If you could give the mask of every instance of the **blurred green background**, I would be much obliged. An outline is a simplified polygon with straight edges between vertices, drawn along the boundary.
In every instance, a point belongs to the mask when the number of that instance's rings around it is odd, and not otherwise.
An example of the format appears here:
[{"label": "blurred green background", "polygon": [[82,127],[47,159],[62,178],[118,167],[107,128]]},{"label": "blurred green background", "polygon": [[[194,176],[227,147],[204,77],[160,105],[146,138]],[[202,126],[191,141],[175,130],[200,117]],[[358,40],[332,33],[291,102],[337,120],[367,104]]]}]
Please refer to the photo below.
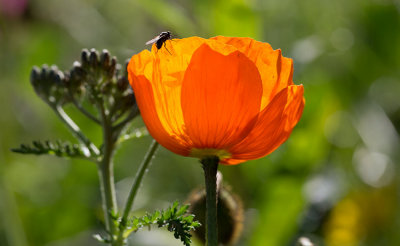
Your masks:
[{"label": "blurred green background", "polygon": [[[308,236],[316,245],[337,246],[400,246],[400,182],[399,178],[400,84],[400,2],[395,0],[338,0],[334,1],[308,0],[299,1],[281,0],[192,0],[112,0],[0,0],[0,246],[33,246],[100,245],[90,235],[102,231],[100,195],[96,167],[92,163],[45,156],[24,156],[9,152],[11,148],[36,140],[72,139],[67,129],[59,122],[54,114],[35,94],[29,83],[29,74],[33,65],[56,64],[63,70],[71,68],[73,61],[78,60],[82,48],[107,49],[123,63],[129,57],[147,47],[143,44],[162,31],[170,30],[176,37],[200,36],[209,38],[216,35],[245,36],[270,43],[274,49],[281,48],[285,56],[293,58],[295,66],[294,82],[305,86],[306,105],[303,116],[289,140],[268,157],[238,165],[221,167],[225,182],[242,198],[245,211],[243,234],[236,245],[269,246],[294,245],[299,236]],[[166,207],[175,200],[184,202],[191,190],[203,185],[202,170],[197,160],[177,156],[162,148],[157,154],[140,190],[134,209],[140,211]],[[126,142],[118,151],[116,157],[116,174],[118,198],[122,204],[143,155],[151,141],[150,136]],[[145,230],[137,233],[131,239],[134,245],[181,245],[168,231],[154,228],[149,232]],[[78,122],[91,138],[100,139],[99,130],[83,118],[77,116]],[[133,124],[143,125],[138,118]]]}]

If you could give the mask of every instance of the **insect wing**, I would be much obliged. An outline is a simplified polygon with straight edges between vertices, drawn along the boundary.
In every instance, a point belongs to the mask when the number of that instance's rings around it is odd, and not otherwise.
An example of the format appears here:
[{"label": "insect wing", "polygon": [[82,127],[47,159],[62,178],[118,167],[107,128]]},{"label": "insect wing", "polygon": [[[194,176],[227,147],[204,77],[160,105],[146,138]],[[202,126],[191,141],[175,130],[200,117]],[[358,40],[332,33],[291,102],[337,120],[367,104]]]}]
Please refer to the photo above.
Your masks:
[{"label": "insect wing", "polygon": [[160,36],[159,35],[154,38],[146,42],[146,45],[154,44],[155,43],[159,40]]}]

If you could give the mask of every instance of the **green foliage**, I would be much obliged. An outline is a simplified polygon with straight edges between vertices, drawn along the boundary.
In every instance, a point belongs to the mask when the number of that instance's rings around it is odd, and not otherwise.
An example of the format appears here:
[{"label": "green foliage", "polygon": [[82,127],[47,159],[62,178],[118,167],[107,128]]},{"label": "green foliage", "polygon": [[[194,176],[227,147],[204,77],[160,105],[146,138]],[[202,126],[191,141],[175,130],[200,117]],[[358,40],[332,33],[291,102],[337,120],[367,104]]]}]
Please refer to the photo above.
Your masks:
[{"label": "green foliage", "polygon": [[[198,221],[194,220],[194,214],[188,214],[189,205],[180,205],[176,200],[173,205],[165,210],[158,210],[152,213],[147,213],[143,216],[139,217],[132,216],[128,221],[123,221],[119,215],[114,213],[111,215],[113,219],[115,224],[119,224],[119,230],[123,231],[123,237],[124,239],[128,238],[131,233],[139,231],[141,229],[146,227],[150,230],[152,225],[157,225],[158,228],[165,227],[171,232],[173,232],[175,238],[180,239],[182,243],[186,246],[190,246],[192,234],[191,236],[190,232],[201,225]],[[103,243],[110,243],[114,240],[111,240],[111,235],[102,236],[102,235],[97,234],[92,236],[97,240]]]},{"label": "green foliage", "polygon": [[48,155],[54,155],[59,157],[80,158],[85,159],[89,157],[87,149],[83,147],[76,144],[72,144],[68,142],[63,142],[60,140],[53,142],[47,140],[43,142],[41,141],[33,141],[31,145],[21,144],[19,148],[15,148],[11,149],[11,151],[22,154]]},{"label": "green foliage", "polygon": [[195,229],[201,225],[199,222],[194,220],[194,215],[191,214],[187,215],[189,205],[181,205],[180,206],[178,202],[174,202],[172,206],[166,209],[167,210],[156,211],[152,213],[148,213],[144,216],[140,217],[134,217],[129,220],[127,224],[128,228],[125,233],[124,238],[128,237],[130,233],[135,232],[144,227],[149,227],[149,229],[151,225],[158,225],[158,227],[166,227],[168,231],[173,232],[176,239],[180,239],[184,245],[189,246],[191,242],[191,236],[190,231]]}]

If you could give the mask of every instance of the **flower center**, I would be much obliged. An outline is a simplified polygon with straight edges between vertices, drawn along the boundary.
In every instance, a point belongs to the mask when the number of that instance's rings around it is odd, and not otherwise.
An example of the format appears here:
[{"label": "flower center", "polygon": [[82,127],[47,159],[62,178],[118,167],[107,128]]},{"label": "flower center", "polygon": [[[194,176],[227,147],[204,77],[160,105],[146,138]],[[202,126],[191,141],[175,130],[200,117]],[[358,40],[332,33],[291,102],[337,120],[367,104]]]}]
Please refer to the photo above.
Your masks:
[{"label": "flower center", "polygon": [[216,156],[221,160],[232,157],[231,156],[231,153],[223,149],[213,149],[205,148],[201,149],[197,148],[192,148],[189,156],[198,158],[203,159],[206,157],[215,156]]}]

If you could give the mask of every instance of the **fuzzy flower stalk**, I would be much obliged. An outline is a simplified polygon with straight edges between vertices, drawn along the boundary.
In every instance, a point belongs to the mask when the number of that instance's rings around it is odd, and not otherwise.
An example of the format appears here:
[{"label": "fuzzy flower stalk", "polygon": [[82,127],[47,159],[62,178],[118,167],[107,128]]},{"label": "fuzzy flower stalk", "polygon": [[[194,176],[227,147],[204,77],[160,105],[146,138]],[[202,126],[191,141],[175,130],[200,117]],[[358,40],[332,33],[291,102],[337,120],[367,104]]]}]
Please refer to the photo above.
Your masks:
[{"label": "fuzzy flower stalk", "polygon": [[216,175],[218,164],[233,165],[268,155],[286,141],[300,118],[304,107],[303,86],[294,84],[292,80],[293,74],[293,60],[282,56],[281,50],[273,50],[269,44],[256,41],[249,38],[235,38],[218,36],[210,39],[195,37],[181,39],[167,40],[164,46],[159,49],[153,44],[152,52],[145,50],[131,58],[128,67],[128,77],[135,94],[141,114],[150,134],[163,146],[176,154],[199,158],[203,166],[206,181],[207,199],[207,245],[217,245],[216,196]]}]

